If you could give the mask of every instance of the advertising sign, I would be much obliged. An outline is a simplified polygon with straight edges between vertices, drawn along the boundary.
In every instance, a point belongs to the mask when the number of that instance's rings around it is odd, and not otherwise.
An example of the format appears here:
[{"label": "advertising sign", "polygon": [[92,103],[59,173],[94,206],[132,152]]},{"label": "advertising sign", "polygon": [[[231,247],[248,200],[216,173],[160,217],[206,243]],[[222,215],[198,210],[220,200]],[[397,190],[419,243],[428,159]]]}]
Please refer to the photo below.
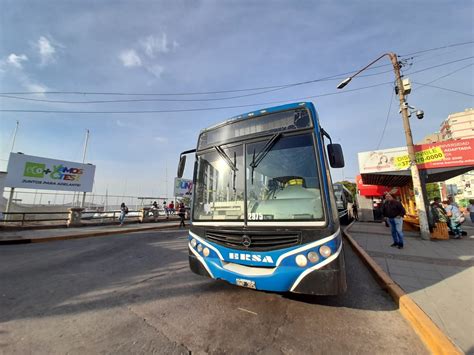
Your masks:
[{"label": "advertising sign", "polygon": [[175,178],[174,183],[174,196],[181,197],[187,196],[191,197],[192,193],[193,184],[192,180],[185,179],[179,178]]},{"label": "advertising sign", "polygon": [[393,195],[398,195],[399,193],[399,188],[397,187],[392,187],[377,185],[364,184],[361,176],[359,175],[356,177],[357,187],[360,195],[365,196],[382,196],[387,192],[392,194]]},{"label": "advertising sign", "polygon": [[408,156],[407,147],[400,147],[398,148],[394,148],[374,151],[358,153],[359,169],[360,173],[370,173],[389,172],[403,170],[410,168],[408,166],[404,167],[400,167],[397,159],[400,157]]},{"label": "advertising sign", "polygon": [[70,191],[91,192],[92,190],[95,172],[95,167],[94,165],[65,161],[27,155],[19,153],[11,153],[8,165],[5,186],[9,187],[52,190]]},{"label": "advertising sign", "polygon": [[[416,163],[420,169],[444,168],[468,166],[474,166],[474,139],[463,139],[461,140],[452,140],[429,144],[415,145],[415,151]],[[401,171],[409,169],[409,159],[406,147],[395,148],[375,151],[358,153],[359,167],[361,173],[371,173]]]},{"label": "advertising sign", "polygon": [[442,168],[466,166],[474,166],[474,139],[463,139],[459,140],[453,140],[430,144],[417,145],[414,150],[417,152],[430,152],[427,157],[425,156],[423,160],[419,160],[417,154],[417,165],[423,169]]}]

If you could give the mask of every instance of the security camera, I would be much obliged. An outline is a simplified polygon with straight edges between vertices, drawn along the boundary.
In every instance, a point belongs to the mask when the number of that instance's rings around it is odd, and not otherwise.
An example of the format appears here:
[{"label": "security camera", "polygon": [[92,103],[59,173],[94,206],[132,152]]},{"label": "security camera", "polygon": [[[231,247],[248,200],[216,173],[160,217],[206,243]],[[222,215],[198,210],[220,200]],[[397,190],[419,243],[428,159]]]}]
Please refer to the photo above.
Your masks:
[{"label": "security camera", "polygon": [[424,111],[422,110],[417,110],[416,113],[417,118],[419,119],[423,119],[424,117]]}]

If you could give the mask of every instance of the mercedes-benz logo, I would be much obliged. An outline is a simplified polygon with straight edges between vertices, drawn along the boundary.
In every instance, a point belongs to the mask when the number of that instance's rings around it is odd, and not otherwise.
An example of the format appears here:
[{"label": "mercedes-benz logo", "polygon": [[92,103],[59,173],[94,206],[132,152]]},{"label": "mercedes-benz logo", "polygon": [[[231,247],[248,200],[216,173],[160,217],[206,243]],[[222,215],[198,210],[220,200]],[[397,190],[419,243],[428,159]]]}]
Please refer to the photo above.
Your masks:
[{"label": "mercedes-benz logo", "polygon": [[248,248],[251,244],[251,238],[247,235],[243,235],[242,240],[242,244],[243,246]]}]

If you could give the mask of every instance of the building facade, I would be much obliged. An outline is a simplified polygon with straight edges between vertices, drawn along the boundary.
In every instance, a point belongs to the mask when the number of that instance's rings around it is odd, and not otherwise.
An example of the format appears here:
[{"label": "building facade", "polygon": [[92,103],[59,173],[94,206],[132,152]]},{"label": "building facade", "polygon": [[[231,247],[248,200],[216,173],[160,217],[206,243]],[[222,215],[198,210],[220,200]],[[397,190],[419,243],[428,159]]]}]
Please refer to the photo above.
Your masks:
[{"label": "building facade", "polygon": [[449,115],[447,119],[441,124],[440,129],[441,138],[443,141],[450,140],[465,139],[474,138],[474,108],[469,108],[462,112],[454,113]]}]

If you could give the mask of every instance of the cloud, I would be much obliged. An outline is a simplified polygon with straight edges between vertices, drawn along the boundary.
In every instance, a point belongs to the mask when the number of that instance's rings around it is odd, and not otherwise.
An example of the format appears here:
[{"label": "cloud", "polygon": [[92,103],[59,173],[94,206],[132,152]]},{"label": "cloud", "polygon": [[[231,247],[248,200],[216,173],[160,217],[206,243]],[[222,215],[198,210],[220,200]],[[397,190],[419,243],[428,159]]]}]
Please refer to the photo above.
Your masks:
[{"label": "cloud", "polygon": [[21,55],[17,55],[13,53],[11,53],[8,57],[6,61],[9,64],[17,68],[22,69],[22,62],[29,60],[27,56],[23,54]]},{"label": "cloud", "polygon": [[119,56],[120,59],[125,67],[138,67],[142,65],[142,62],[135,50],[131,49],[122,52]]},{"label": "cloud", "polygon": [[166,143],[168,142],[168,138],[160,136],[156,136],[158,137],[154,137],[154,140],[159,143]]},{"label": "cloud", "polygon": [[44,92],[48,91],[48,88],[46,86],[39,84],[29,82],[25,82],[24,85],[28,90],[28,91],[35,92],[40,94],[44,94]]},{"label": "cloud", "polygon": [[[40,65],[43,66],[53,63],[56,61],[56,48],[50,40],[44,36],[40,36],[40,37],[35,45],[34,45],[38,52],[40,57]],[[56,43],[57,48],[62,46]]]},{"label": "cloud", "polygon": [[118,119],[116,121],[117,126],[122,127],[126,127],[127,125],[126,123]]},{"label": "cloud", "polygon": [[178,43],[174,40],[170,47],[166,33],[162,33],[162,34],[158,36],[153,36],[151,35],[139,41],[145,52],[148,57],[153,58],[159,53],[167,53],[171,50],[178,48]]},{"label": "cloud", "polygon": [[164,67],[158,64],[154,64],[156,65],[146,66],[147,71],[148,71],[153,74],[156,78],[160,78],[162,73],[164,72]]}]

